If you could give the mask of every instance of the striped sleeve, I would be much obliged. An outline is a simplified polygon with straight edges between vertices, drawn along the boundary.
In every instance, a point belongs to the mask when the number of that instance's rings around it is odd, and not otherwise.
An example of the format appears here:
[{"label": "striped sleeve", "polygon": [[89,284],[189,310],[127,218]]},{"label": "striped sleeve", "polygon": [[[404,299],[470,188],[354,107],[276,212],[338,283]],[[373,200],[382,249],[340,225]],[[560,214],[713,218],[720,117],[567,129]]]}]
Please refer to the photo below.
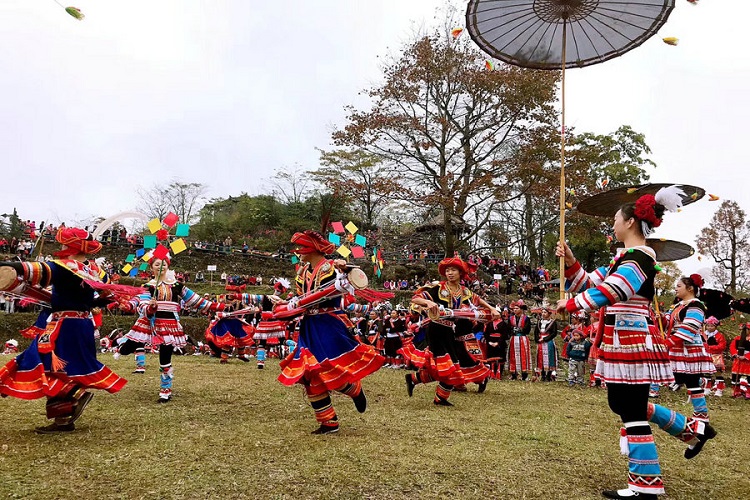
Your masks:
[{"label": "striped sleeve", "polygon": [[701,303],[697,301],[693,301],[685,310],[685,315],[683,320],[676,323],[674,330],[671,334],[690,344],[702,344],[701,330],[704,321],[705,313]]},{"label": "striped sleeve", "polygon": [[605,278],[599,285],[584,291],[568,301],[566,308],[568,312],[574,312],[578,310],[591,311],[607,305],[626,301],[636,294],[647,278],[640,265],[633,259],[620,264],[615,271]]},{"label": "striped sleeve", "polygon": [[204,298],[187,287],[183,287],[181,296],[185,308],[195,310],[202,313],[206,313],[210,311],[219,311],[223,310],[225,306],[224,304],[211,301]]},{"label": "striped sleeve", "polygon": [[33,286],[38,286],[43,288],[48,286],[51,284],[52,276],[50,265],[45,262],[22,262],[24,281]]},{"label": "striped sleeve", "polygon": [[573,265],[565,270],[566,284],[566,291],[573,293],[578,292],[599,285],[604,281],[608,268],[605,266],[600,267],[588,275],[577,260]]},{"label": "striped sleeve", "polygon": [[264,295],[255,294],[241,293],[241,302],[246,305],[258,305],[262,304]]}]

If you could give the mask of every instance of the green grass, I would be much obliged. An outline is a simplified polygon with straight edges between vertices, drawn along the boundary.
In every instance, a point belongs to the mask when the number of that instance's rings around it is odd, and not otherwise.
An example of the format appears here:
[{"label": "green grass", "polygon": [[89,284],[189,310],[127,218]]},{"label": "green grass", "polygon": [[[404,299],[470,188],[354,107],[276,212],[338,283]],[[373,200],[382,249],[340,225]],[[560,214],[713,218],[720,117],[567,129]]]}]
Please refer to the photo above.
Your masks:
[{"label": "green grass", "polygon": [[[157,357],[149,356],[146,376],[130,375],[132,358],[115,359],[101,354],[108,365],[131,380],[118,395],[98,393],[71,434],[37,436],[31,429],[45,423],[43,401],[23,401],[9,398],[0,401],[0,495],[7,498],[107,499],[170,498],[499,498],[517,499],[558,498],[595,499],[603,487],[624,487],[627,460],[618,453],[618,420],[608,409],[603,389],[569,389],[565,384],[491,381],[485,394],[478,395],[475,386],[451,396],[455,408],[434,407],[431,402],[435,384],[416,387],[413,399],[406,396],[402,370],[383,369],[364,380],[369,404],[366,414],[358,415],[349,397],[333,396],[342,426],[338,435],[310,436],[317,423],[300,387],[286,388],[275,380],[279,370],[277,360],[268,361],[265,371],[235,360],[227,366],[205,356],[175,358],[175,398],[168,405],[156,405],[158,389]],[[750,492],[750,478],[741,472],[750,460],[746,428],[750,402],[710,398],[711,419],[720,434],[691,462],[683,458],[684,445],[657,429],[656,433],[669,499],[736,499]],[[675,395],[665,392],[661,397],[670,407],[689,411],[684,392]]]}]

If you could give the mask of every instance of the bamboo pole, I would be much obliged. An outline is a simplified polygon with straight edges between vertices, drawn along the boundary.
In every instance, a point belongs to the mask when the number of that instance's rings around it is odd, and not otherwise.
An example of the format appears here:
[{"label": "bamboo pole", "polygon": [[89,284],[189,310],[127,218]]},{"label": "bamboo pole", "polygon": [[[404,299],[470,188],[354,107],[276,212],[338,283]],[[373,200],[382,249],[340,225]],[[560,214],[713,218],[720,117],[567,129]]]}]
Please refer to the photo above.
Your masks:
[{"label": "bamboo pole", "polygon": [[[566,142],[565,119],[565,81],[567,21],[563,19],[562,44],[561,85],[561,162],[560,185],[560,230],[560,241],[564,246],[565,240],[565,202],[566,198],[565,185],[565,146]],[[559,259],[560,285],[560,300],[565,298],[565,263],[564,256]]]}]

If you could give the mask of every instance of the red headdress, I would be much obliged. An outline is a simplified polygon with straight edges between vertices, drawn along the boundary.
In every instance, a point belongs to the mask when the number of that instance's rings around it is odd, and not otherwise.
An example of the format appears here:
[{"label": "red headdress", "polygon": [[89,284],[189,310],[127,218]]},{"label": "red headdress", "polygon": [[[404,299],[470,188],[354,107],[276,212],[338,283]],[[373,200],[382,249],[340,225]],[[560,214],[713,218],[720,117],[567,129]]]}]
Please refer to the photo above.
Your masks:
[{"label": "red headdress", "polygon": [[101,243],[93,239],[92,235],[87,231],[79,228],[69,227],[61,227],[58,231],[55,238],[57,242],[63,245],[62,249],[54,254],[56,257],[65,258],[79,254],[94,254],[100,251],[102,247]]},{"label": "red headdress", "polygon": [[701,275],[696,273],[689,275],[689,278],[692,282],[695,287],[699,288],[703,288],[703,287],[705,283]]},{"label": "red headdress", "polygon": [[657,217],[655,210],[656,200],[654,195],[650,194],[647,194],[642,196],[636,201],[634,211],[635,216],[639,219],[648,223],[655,228],[660,226],[662,219]]},{"label": "red headdress", "polygon": [[468,273],[468,269],[467,265],[463,260],[458,257],[444,258],[438,265],[438,271],[441,276],[445,277],[445,272],[448,267],[454,267],[459,269],[460,277],[462,278]]},{"label": "red headdress", "polygon": [[709,316],[705,321],[705,324],[716,325],[717,327],[720,323],[720,322],[717,318],[713,316]]},{"label": "red headdress", "polygon": [[294,251],[299,254],[307,254],[317,252],[325,255],[333,253],[335,249],[335,245],[327,240],[318,232],[310,230],[307,230],[303,232],[298,232],[293,235],[290,242],[298,246]]}]

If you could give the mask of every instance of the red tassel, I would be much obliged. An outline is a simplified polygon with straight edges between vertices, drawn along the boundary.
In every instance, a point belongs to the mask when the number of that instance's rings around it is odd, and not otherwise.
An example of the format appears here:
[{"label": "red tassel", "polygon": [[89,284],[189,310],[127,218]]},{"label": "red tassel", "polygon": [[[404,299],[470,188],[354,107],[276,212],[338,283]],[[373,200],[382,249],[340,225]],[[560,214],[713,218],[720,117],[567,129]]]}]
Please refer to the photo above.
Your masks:
[{"label": "red tassel", "polygon": [[67,364],[67,362],[58,357],[53,351],[51,354],[51,368],[53,372],[62,372]]},{"label": "red tassel", "polygon": [[387,300],[391,298],[395,297],[395,294],[388,292],[380,292],[367,288],[355,290],[355,296],[360,299],[370,302],[380,301]]}]

